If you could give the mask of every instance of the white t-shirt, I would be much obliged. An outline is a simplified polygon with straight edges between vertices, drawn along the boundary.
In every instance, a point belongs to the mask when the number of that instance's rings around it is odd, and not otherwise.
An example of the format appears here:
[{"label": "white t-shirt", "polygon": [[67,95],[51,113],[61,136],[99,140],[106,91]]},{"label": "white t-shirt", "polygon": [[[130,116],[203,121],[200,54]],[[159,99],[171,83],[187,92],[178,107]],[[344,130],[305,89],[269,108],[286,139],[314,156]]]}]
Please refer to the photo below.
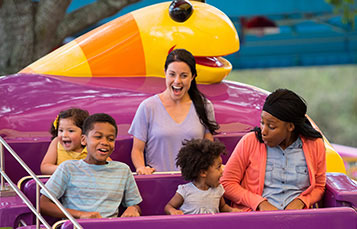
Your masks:
[{"label": "white t-shirt", "polygon": [[215,188],[210,188],[207,190],[201,190],[196,187],[192,182],[178,186],[177,193],[183,197],[184,201],[180,208],[184,214],[208,214],[219,213],[219,206],[221,198],[224,193],[224,189],[221,184]]}]

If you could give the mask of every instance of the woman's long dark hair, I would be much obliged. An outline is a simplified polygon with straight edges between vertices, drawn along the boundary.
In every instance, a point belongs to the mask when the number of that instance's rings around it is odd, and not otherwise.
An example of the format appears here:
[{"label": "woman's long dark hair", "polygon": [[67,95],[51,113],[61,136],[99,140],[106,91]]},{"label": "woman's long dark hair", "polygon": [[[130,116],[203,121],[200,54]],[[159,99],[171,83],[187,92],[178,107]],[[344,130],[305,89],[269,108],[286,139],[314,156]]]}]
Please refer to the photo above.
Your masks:
[{"label": "woman's long dark hair", "polygon": [[196,65],[196,61],[191,53],[184,49],[176,49],[168,54],[165,64],[165,73],[169,65],[173,62],[180,61],[186,63],[190,68],[192,75],[195,78],[191,81],[191,85],[188,93],[194,105],[197,114],[200,120],[201,124],[205,126],[209,130],[211,134],[217,134],[216,130],[218,130],[219,126],[216,121],[209,120],[207,116],[207,112],[206,108],[207,100],[203,93],[198,90],[196,81],[195,79],[197,75]]},{"label": "woman's long dark hair", "polygon": [[[305,100],[294,92],[287,89],[277,89],[266,98],[264,105],[263,110],[269,113],[280,120],[293,123],[295,127],[294,132],[296,136],[300,135],[310,139],[323,138],[320,132],[313,128],[310,122],[306,117],[307,106]],[[258,126],[253,129],[259,141],[262,142],[261,130]]]}]

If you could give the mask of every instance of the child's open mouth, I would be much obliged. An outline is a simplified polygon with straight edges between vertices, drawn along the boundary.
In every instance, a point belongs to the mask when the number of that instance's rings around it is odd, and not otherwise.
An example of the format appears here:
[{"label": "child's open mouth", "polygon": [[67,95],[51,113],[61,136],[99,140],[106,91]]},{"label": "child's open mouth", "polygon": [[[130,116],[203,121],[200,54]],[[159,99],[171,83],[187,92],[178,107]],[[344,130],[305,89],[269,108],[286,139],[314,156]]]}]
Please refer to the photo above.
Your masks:
[{"label": "child's open mouth", "polygon": [[71,143],[71,141],[63,141],[64,148],[65,147],[70,147]]},{"label": "child's open mouth", "polygon": [[103,155],[107,155],[109,151],[108,149],[101,148],[97,150]]}]

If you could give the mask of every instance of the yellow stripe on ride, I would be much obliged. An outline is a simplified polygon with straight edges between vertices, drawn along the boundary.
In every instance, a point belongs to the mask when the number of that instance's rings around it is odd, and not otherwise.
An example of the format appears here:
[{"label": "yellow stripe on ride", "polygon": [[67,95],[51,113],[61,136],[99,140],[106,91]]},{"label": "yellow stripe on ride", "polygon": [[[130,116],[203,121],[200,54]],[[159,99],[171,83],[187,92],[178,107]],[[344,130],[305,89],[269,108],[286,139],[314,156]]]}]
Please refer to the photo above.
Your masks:
[{"label": "yellow stripe on ride", "polygon": [[24,73],[29,72],[34,72],[43,74],[54,75],[59,75],[75,77],[88,77],[92,76],[91,70],[86,57],[83,51],[76,41],[74,40],[59,48],[30,65],[20,72]]}]

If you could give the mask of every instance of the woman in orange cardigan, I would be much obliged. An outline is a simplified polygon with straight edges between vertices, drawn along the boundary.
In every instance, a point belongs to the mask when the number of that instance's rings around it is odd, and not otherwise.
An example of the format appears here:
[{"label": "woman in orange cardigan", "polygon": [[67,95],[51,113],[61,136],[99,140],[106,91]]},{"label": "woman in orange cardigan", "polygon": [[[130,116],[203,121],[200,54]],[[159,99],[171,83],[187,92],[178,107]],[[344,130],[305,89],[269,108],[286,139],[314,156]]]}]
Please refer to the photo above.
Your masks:
[{"label": "woman in orange cardigan", "polygon": [[231,200],[234,207],[247,211],[257,210],[258,211],[308,208],[322,198],[324,192],[326,180],[326,170],[325,149],[321,134],[313,128],[305,116],[307,108],[304,100],[292,91],[285,89],[278,89],[267,97],[261,115],[261,123],[260,128],[256,127],[253,132],[247,134],[240,140],[225,167],[221,182],[225,189],[225,197]]}]

